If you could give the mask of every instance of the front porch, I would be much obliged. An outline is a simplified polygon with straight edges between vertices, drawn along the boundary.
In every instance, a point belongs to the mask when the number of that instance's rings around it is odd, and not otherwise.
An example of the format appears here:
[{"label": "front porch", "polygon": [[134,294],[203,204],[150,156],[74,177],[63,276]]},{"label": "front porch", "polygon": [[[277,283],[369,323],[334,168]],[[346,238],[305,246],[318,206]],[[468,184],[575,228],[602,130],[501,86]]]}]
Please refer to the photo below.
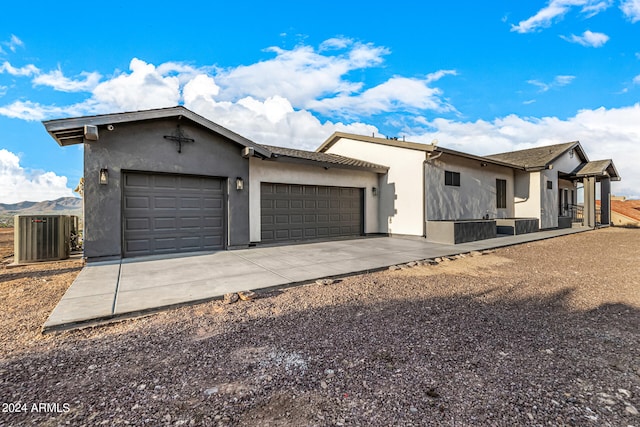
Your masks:
[{"label": "front porch", "polygon": [[611,160],[602,160],[584,163],[571,173],[558,173],[558,179],[567,182],[577,190],[582,189],[583,204],[579,204],[573,188],[569,197],[569,190],[559,186],[558,203],[558,228],[569,228],[575,226],[582,226],[593,228],[610,225],[611,219],[611,181],[616,181],[620,179],[616,169]]}]

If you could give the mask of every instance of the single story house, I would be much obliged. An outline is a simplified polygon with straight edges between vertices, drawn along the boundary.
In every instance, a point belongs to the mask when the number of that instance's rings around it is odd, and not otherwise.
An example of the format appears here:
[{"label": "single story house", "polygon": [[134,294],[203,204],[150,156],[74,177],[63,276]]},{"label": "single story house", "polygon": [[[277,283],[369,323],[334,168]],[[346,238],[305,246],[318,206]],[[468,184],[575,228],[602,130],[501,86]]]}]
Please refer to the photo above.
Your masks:
[{"label": "single story house", "polygon": [[[584,219],[588,225],[595,226],[595,183],[600,181],[602,200],[609,198],[609,180],[620,179],[611,160],[590,163],[578,142],[482,157],[446,149],[439,146],[341,133],[334,134],[314,152],[258,144],[180,106],[168,108],[44,121],[45,128],[61,146],[84,144],[84,249],[87,260],[240,248],[267,244],[353,237],[374,234],[422,236],[439,242],[439,223],[463,220],[480,222],[495,235],[497,218],[533,217],[536,228],[567,226],[562,220],[576,203],[576,183],[581,182],[585,187]],[[486,237],[469,229],[464,232],[474,239]]]}]

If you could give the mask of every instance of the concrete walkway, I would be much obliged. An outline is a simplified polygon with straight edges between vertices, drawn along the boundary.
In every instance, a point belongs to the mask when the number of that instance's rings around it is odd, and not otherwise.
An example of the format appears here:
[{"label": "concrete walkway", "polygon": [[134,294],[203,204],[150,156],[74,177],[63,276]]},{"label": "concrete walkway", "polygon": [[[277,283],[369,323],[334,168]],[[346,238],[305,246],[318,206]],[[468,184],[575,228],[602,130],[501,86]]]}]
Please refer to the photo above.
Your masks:
[{"label": "concrete walkway", "polygon": [[512,245],[590,230],[586,227],[545,231],[517,236],[507,236],[456,245],[435,244],[419,238],[379,237],[239,250],[136,258],[100,263],[91,263],[84,267],[43,326],[43,332],[77,328],[116,319],[131,317],[173,306],[196,303],[222,297],[226,293],[305,283],[318,279],[380,270],[396,264]]}]

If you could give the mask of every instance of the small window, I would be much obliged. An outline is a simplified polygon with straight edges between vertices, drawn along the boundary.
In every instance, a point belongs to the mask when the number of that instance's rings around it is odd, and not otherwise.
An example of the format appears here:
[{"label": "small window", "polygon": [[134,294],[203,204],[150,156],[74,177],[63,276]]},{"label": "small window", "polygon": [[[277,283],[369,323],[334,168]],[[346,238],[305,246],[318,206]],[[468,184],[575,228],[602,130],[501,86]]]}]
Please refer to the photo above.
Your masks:
[{"label": "small window", "polygon": [[496,179],[496,205],[497,209],[507,209],[507,197],[506,193],[507,181],[503,179]]},{"label": "small window", "polygon": [[547,189],[553,189],[553,181],[549,181],[551,180],[547,181]]},{"label": "small window", "polygon": [[460,185],[460,173],[457,172],[445,171],[445,185],[450,186],[455,186],[459,187]]}]

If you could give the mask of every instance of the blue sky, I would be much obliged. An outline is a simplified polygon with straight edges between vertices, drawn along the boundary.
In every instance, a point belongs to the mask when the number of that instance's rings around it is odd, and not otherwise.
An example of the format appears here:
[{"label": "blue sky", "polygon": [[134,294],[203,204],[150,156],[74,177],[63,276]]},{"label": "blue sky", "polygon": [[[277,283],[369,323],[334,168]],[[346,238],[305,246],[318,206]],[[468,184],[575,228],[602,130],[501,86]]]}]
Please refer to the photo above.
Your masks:
[{"label": "blue sky", "polygon": [[426,143],[438,138],[439,145],[480,155],[580,139],[591,159],[612,158],[624,180],[613,185],[613,193],[640,198],[640,25],[640,0],[582,0],[459,2],[401,2],[387,3],[325,1],[311,6],[299,1],[263,2],[154,2],[152,7],[140,2],[63,2],[32,2],[27,6],[5,5],[0,16],[0,202],[35,201],[70,195],[82,174],[82,150],[78,147],[59,147],[42,127],[41,120],[172,106],[180,104],[259,143],[315,150],[333,131],[395,136]]}]

